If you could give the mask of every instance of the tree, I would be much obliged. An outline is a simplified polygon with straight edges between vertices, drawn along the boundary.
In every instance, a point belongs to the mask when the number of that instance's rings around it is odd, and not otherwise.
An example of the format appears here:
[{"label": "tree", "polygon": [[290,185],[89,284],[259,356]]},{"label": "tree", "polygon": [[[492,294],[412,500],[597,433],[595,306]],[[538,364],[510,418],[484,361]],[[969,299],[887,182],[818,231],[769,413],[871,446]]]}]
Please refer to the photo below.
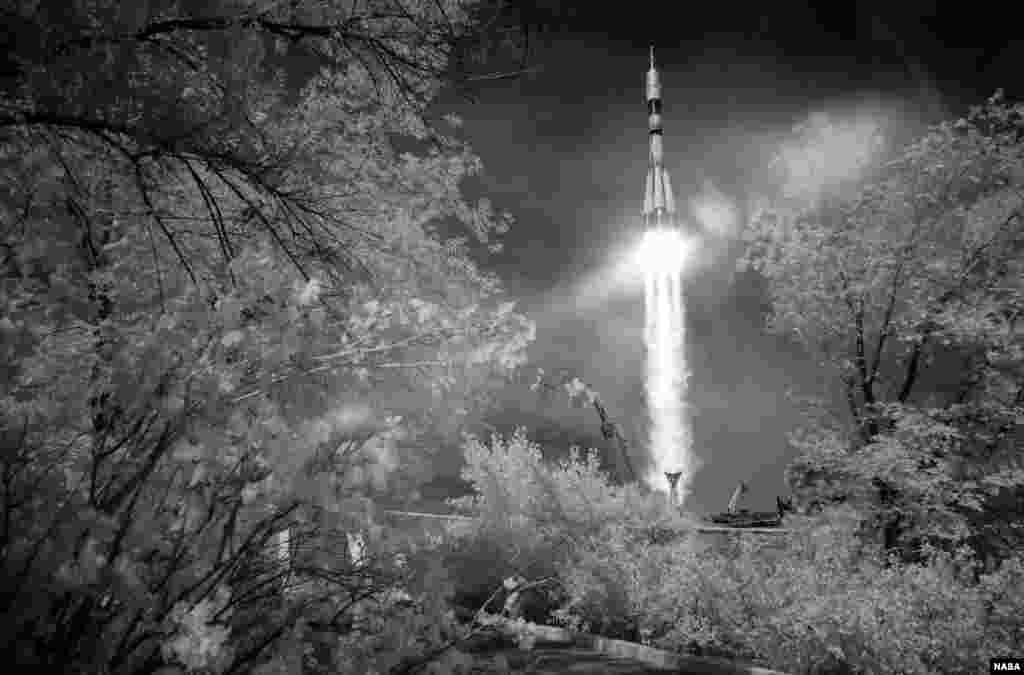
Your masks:
[{"label": "tree", "polygon": [[1020,433],[1024,410],[1024,356],[1020,319],[1024,301],[1024,182],[1024,108],[1006,103],[997,95],[962,119],[934,127],[887,163],[875,166],[857,188],[800,204],[779,202],[756,217],[746,236],[750,247],[742,262],[764,276],[772,297],[771,328],[796,338],[841,388],[847,415],[822,419],[794,440],[803,453],[791,468],[790,477],[807,500],[853,500],[869,506],[885,530],[888,547],[925,538],[953,541],[965,540],[980,518],[993,516],[996,500],[1021,494]]},{"label": "tree", "polygon": [[166,661],[227,672],[250,670],[280,642],[303,636],[311,624],[351,635],[351,610],[408,577],[382,544],[365,562],[347,559],[345,532],[376,526],[366,498],[383,490],[424,421],[391,404],[400,388],[426,396],[520,364],[533,327],[504,297],[499,281],[472,262],[470,237],[441,237],[441,228],[459,222],[480,246],[509,225],[485,203],[464,201],[458,184],[480,164],[463,142],[427,122],[427,106],[441,86],[449,52],[471,28],[460,3],[218,3],[82,4],[7,2],[3,10],[8,31],[0,101],[0,241],[3,247],[3,382],[0,403],[3,613],[16,638],[6,644],[8,661],[53,665],[69,672],[150,672]]},{"label": "tree", "polygon": [[535,381],[530,385],[531,391],[538,391],[543,398],[549,399],[554,392],[560,393],[564,390],[571,405],[588,404],[593,407],[599,418],[601,434],[606,440],[614,441],[618,459],[622,462],[625,474],[624,481],[637,482],[639,477],[630,454],[630,444],[624,433],[620,424],[610,417],[601,397],[595,389],[577,377],[566,371],[558,373],[553,376],[547,376],[543,369],[537,369]]}]

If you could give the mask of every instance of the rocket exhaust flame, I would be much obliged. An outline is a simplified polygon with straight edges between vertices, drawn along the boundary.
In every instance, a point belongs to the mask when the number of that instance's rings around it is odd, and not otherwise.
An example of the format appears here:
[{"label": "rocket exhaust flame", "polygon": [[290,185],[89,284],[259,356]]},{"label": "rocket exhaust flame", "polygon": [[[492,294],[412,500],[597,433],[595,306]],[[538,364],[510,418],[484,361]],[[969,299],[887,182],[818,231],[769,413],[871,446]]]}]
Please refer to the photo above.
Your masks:
[{"label": "rocket exhaust flame", "polygon": [[650,424],[649,448],[652,455],[654,472],[650,482],[654,484],[660,483],[662,473],[668,480],[673,501],[678,504],[683,503],[692,474],[692,439],[685,402],[688,373],[684,347],[684,312],[681,289],[681,270],[677,265],[669,268],[651,269],[645,277],[645,342],[647,347],[646,390]]}]

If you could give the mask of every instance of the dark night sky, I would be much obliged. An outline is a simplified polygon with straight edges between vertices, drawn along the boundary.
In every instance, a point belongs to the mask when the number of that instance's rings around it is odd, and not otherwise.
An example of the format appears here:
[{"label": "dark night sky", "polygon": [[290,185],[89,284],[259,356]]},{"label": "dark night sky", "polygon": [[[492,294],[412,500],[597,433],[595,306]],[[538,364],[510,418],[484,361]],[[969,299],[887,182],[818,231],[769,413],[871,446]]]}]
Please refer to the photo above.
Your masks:
[{"label": "dark night sky", "polygon": [[[642,300],[611,271],[636,236],[647,157],[646,115],[642,89],[649,44],[653,42],[662,74],[666,157],[679,205],[707,195],[712,184],[732,203],[741,222],[747,204],[757,195],[756,178],[793,126],[822,111],[838,122],[857,114],[877,121],[890,137],[980,103],[1001,86],[1011,99],[1020,94],[1018,63],[1024,58],[1024,42],[999,35],[999,18],[954,4],[937,12],[935,3],[820,3],[828,11],[788,2],[753,5],[730,3],[721,5],[634,1],[626,3],[572,3],[579,9],[555,11],[548,29],[532,37],[530,63],[540,70],[522,78],[481,85],[476,103],[452,102],[445,106],[463,116],[466,135],[484,162],[483,191],[518,220],[502,254],[490,260],[539,325],[533,356],[537,366],[574,368],[600,391],[609,409],[639,444],[644,437],[641,324]],[[789,457],[784,435],[797,419],[783,397],[787,387],[813,388],[813,371],[799,350],[760,329],[761,292],[754,280],[734,277],[735,242],[721,237],[701,251],[702,265],[688,282],[688,348],[696,452],[703,461],[689,506],[698,511],[721,510],[736,480],[748,480],[751,508],[772,508],[775,495],[785,493],[782,470]],[[601,443],[592,411],[510,401],[496,425],[526,424],[536,436],[563,442],[577,434],[589,444]]]}]

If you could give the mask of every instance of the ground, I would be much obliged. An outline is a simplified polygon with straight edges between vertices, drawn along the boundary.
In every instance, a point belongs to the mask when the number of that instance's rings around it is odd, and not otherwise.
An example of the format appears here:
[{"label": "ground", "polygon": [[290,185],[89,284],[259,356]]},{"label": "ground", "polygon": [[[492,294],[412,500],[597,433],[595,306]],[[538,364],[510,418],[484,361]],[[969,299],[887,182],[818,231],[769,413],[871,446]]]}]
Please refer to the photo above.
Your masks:
[{"label": "ground", "polygon": [[669,675],[735,675],[750,673],[746,668],[712,663],[690,666],[684,669],[673,669],[657,668],[639,661],[605,655],[586,648],[565,646],[537,647],[529,652],[514,649],[502,650],[500,653],[513,671],[525,675]]}]

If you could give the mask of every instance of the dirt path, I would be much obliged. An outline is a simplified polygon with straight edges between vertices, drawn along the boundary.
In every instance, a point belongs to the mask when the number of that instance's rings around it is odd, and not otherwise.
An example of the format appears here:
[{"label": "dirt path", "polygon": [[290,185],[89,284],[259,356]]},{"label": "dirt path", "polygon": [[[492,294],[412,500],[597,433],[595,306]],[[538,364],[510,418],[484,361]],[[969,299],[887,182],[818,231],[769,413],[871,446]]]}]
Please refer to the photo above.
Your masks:
[{"label": "dirt path", "polygon": [[667,675],[748,675],[751,671],[726,664],[714,663],[694,663],[682,668],[661,668],[636,660],[611,656],[585,647],[561,646],[541,646],[528,651],[511,649],[492,653],[492,657],[501,654],[514,672],[524,675]]},{"label": "dirt path", "polygon": [[558,648],[540,648],[533,650],[531,662],[525,672],[531,675],[556,675],[564,673],[582,675],[663,675],[672,671],[654,668],[638,661],[613,657],[582,648],[560,647]]},{"label": "dirt path", "polygon": [[584,675],[651,675],[673,673],[677,675],[787,675],[781,672],[723,659],[717,659],[680,655],[635,643],[583,634],[575,634],[561,627],[517,623],[498,619],[493,624],[508,646],[522,636],[524,631],[533,638],[535,648],[528,650],[486,647],[476,653],[486,653],[506,663],[503,669],[526,675],[557,675],[561,673]]}]

